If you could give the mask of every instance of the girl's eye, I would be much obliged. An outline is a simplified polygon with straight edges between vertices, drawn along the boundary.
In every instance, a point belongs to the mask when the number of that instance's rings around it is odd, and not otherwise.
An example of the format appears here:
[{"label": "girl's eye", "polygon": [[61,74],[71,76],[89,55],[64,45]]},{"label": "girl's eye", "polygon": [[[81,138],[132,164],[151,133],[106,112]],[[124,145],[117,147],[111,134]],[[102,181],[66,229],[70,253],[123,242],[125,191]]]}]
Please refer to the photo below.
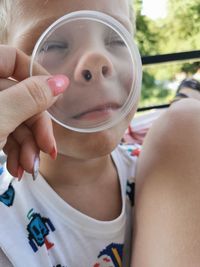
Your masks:
[{"label": "girl's eye", "polygon": [[69,47],[67,43],[61,42],[46,42],[41,49],[40,52],[63,52],[67,50],[68,50]]},{"label": "girl's eye", "polygon": [[123,40],[121,39],[117,39],[119,40],[110,40],[110,42],[108,44],[111,46],[126,46]]},{"label": "girl's eye", "polygon": [[125,47],[126,45],[122,38],[116,34],[112,33],[114,34],[110,34],[106,39],[105,42],[106,46],[115,47],[115,46],[120,47]]}]

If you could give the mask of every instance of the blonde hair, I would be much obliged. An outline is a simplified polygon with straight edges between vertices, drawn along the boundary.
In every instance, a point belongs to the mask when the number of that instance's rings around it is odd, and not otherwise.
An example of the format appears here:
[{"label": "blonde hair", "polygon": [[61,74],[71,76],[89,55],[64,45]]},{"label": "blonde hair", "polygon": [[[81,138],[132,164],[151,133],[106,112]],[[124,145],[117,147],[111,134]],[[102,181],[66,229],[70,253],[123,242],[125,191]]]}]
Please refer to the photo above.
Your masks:
[{"label": "blonde hair", "polygon": [[[19,16],[22,14],[16,14],[18,13],[15,9],[13,12],[14,0],[0,0],[0,40],[0,44],[8,44],[9,42],[9,29],[10,29],[16,15]],[[133,32],[135,32],[135,16],[133,6],[133,0],[128,0],[130,9],[129,13],[130,19],[132,22],[133,28]],[[46,0],[45,3],[49,2]]]},{"label": "blonde hair", "polygon": [[134,0],[129,0],[129,16],[132,23],[133,28],[133,32],[135,32],[136,20],[136,18],[134,10]]},{"label": "blonde hair", "polygon": [[[12,44],[12,34],[14,33],[17,35],[16,31],[15,33],[16,27],[18,31],[22,25],[19,23],[23,24],[23,21],[20,22],[19,19],[17,25],[16,24],[16,18],[20,18],[24,16],[23,11],[23,3],[17,0],[0,0],[0,30],[1,28],[0,35],[0,43],[3,44]],[[37,22],[34,18],[34,14],[33,17],[31,21],[27,22],[27,28],[30,24],[32,25]],[[48,1],[49,0],[45,0],[41,3],[45,5],[46,5]]]}]

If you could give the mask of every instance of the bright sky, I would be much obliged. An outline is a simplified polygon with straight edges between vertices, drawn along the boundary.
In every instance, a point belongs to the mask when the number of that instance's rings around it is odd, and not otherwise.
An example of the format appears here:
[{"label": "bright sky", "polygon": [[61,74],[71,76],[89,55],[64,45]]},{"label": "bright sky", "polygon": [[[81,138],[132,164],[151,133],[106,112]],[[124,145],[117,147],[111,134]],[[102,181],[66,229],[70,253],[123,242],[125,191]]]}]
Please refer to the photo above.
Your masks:
[{"label": "bright sky", "polygon": [[167,0],[143,0],[143,7],[142,14],[147,16],[153,19],[162,18],[166,16],[167,6]]}]

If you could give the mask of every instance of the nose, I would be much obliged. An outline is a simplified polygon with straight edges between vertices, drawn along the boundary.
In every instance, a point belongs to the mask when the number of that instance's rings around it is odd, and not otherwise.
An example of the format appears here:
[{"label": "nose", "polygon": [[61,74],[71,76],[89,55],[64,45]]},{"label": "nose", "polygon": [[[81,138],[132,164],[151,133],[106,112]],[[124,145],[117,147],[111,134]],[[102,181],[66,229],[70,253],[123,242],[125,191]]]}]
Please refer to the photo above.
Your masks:
[{"label": "nose", "polygon": [[101,79],[105,79],[111,77],[113,73],[113,67],[112,63],[108,57],[102,54],[98,53],[87,53],[82,56],[79,60],[75,69],[74,74],[74,78],[76,82],[85,83],[91,82],[94,81],[100,81]]}]

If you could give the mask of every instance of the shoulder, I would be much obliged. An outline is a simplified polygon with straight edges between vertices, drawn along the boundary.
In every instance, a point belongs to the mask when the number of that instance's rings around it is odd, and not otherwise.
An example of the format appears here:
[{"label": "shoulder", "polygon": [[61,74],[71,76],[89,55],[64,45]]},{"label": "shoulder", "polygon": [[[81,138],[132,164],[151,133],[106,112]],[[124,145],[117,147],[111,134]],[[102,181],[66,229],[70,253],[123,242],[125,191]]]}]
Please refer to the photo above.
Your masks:
[{"label": "shoulder", "polygon": [[[164,146],[166,139],[168,145],[173,143],[174,137],[178,137],[176,143],[180,140],[184,142],[184,138],[188,140],[188,134],[194,133],[194,130],[200,128],[200,101],[193,99],[184,99],[179,101],[168,108],[155,122],[149,132],[154,134],[154,139],[151,133],[152,140],[158,143],[161,139]],[[162,137],[162,139],[157,138],[157,136]]]},{"label": "shoulder", "polygon": [[200,132],[200,102],[194,99],[186,99],[177,102],[173,105],[157,119],[149,131],[145,139],[137,168],[138,172],[137,179],[141,179],[143,177],[164,177],[172,177],[177,176],[184,177],[189,176],[194,169],[199,170],[200,168],[199,162],[200,140],[199,136]]},{"label": "shoulder", "polygon": [[149,155],[156,155],[162,160],[162,154],[165,159],[171,162],[175,157],[178,162],[181,158],[177,156],[183,152],[192,153],[196,150],[195,145],[199,148],[200,144],[199,134],[200,132],[200,102],[194,99],[186,99],[177,102],[173,105],[157,119],[149,131],[143,145],[143,151],[147,152],[148,150]]}]

